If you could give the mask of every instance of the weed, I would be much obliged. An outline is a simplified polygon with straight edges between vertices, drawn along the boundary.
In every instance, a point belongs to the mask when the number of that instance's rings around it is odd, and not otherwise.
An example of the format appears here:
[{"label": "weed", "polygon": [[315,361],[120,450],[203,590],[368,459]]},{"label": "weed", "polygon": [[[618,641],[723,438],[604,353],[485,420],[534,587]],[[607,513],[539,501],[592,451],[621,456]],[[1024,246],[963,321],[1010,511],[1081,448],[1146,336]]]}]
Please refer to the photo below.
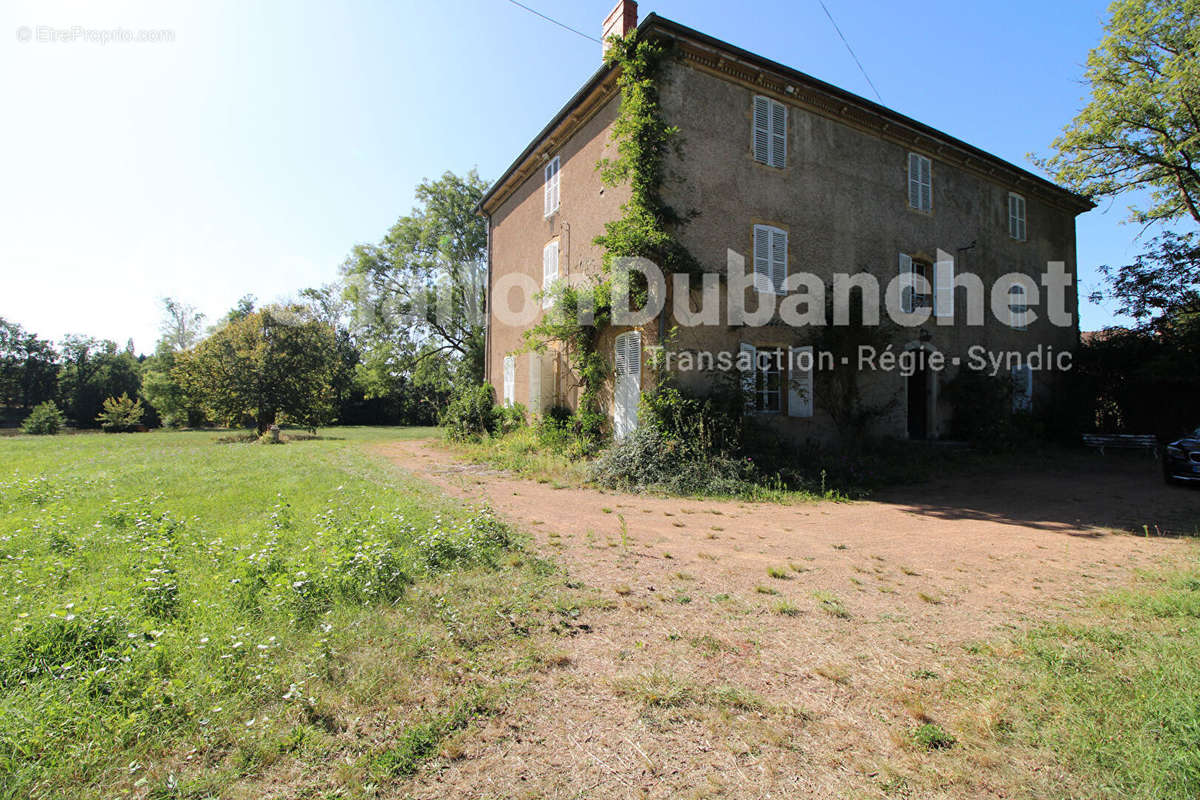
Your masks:
[{"label": "weed", "polygon": [[925,723],[914,730],[912,737],[917,746],[925,750],[930,750],[948,749],[956,743],[955,737],[934,723]]},{"label": "weed", "polygon": [[818,601],[820,607],[832,616],[844,619],[850,618],[851,614],[837,597],[825,592],[818,591],[813,593],[813,597]]}]

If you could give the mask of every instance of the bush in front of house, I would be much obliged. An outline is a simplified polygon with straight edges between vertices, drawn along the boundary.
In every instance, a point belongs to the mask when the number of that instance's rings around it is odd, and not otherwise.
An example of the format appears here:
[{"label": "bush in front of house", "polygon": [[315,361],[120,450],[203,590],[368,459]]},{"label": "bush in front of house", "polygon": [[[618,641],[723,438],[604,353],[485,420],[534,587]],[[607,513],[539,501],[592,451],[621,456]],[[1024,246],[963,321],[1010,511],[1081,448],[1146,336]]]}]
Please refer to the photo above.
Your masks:
[{"label": "bush in front of house", "polygon": [[24,433],[32,435],[54,435],[60,432],[65,423],[64,415],[53,401],[47,401],[36,406],[20,426]]},{"label": "bush in front of house", "polygon": [[455,388],[440,421],[452,441],[473,441],[486,434],[499,433],[510,433],[525,424],[525,408],[518,404],[496,406],[493,389],[490,384],[467,384]]},{"label": "bush in front of house", "polygon": [[106,433],[132,432],[141,428],[144,411],[140,400],[130,399],[126,393],[122,393],[118,398],[110,397],[103,402],[103,409],[96,419]]},{"label": "bush in front of house", "polygon": [[748,484],[762,477],[752,461],[742,453],[744,399],[740,392],[721,387],[706,395],[696,395],[673,385],[662,385],[656,392],[643,396],[638,429],[600,454],[591,467],[591,478],[602,486],[630,491],[659,491],[676,494],[719,495],[736,495],[745,493]]}]

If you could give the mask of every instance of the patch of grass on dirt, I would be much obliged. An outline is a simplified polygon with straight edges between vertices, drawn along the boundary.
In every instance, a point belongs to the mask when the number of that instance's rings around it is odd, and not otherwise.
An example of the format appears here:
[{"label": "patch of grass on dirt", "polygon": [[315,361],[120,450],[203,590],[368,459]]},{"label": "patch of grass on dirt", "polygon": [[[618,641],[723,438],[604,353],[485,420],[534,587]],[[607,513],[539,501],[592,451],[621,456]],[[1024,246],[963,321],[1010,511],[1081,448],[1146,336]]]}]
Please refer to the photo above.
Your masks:
[{"label": "patch of grass on dirt", "polygon": [[1007,711],[983,731],[980,743],[995,748],[1017,745],[1043,754],[1051,763],[1062,763],[1079,785],[1054,789],[1050,796],[1151,800],[1182,800],[1200,796],[1200,565],[1193,561],[1187,570],[1142,574],[1134,587],[1101,596],[1084,614],[1069,621],[1042,624],[1010,644],[1000,643],[977,650],[983,671],[979,679],[965,681],[961,687],[964,705],[977,706],[979,697],[990,697]]},{"label": "patch of grass on dirt", "polygon": [[833,616],[844,619],[850,618],[851,614],[845,607],[841,600],[828,592],[818,591],[813,593],[813,597],[817,600],[820,608]]},{"label": "patch of grass on dirt", "polygon": [[540,440],[536,428],[525,426],[507,434],[485,437],[478,441],[458,442],[445,441],[445,445],[458,456],[472,462],[542,482],[574,487],[582,486],[586,481],[588,461],[571,458],[566,454],[544,445]]},{"label": "patch of grass on dirt", "polygon": [[772,566],[767,568],[767,573],[769,577],[779,580],[790,580],[792,576],[786,568]]}]

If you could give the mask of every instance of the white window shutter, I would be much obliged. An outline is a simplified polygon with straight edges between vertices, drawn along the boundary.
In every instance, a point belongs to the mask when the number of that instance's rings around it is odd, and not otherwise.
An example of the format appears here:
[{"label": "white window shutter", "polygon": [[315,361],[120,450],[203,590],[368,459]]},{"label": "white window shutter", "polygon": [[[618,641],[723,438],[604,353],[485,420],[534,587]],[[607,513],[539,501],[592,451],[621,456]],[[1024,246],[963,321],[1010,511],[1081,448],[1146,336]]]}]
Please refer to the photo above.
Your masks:
[{"label": "white window shutter", "polygon": [[1030,411],[1032,407],[1032,368],[1026,363],[1025,365],[1014,365],[1011,370],[1011,377],[1013,389],[1013,411]]},{"label": "white window shutter", "polygon": [[934,269],[935,273],[934,302],[934,315],[939,318],[952,318],[954,314],[954,279],[955,275],[954,262],[951,258],[935,263]]},{"label": "white window shutter", "polygon": [[909,153],[908,175],[909,193],[909,203],[912,208],[919,209],[921,200],[920,191],[920,171],[919,156],[914,153]]},{"label": "white window shutter", "polygon": [[543,308],[550,308],[553,304],[553,296],[549,293],[558,276],[558,242],[554,241],[545,246],[543,252],[543,279],[542,283],[543,297]]},{"label": "white window shutter", "polygon": [[786,167],[787,157],[787,107],[781,103],[770,101],[771,119],[771,165],[780,168]]},{"label": "white window shutter", "polygon": [[930,159],[923,157],[919,157],[921,169],[921,209],[927,211],[932,210],[932,192],[931,163]]},{"label": "white window shutter", "polygon": [[899,253],[900,301],[901,311],[905,313],[914,313],[914,305],[915,283],[913,277],[913,265],[911,256],[904,253]]},{"label": "white window shutter", "polygon": [[560,170],[560,158],[556,156],[544,166],[544,215],[548,217],[558,209],[559,205]]},{"label": "white window shutter", "polygon": [[503,379],[504,383],[503,388],[503,404],[510,405],[514,404],[515,388],[515,356],[509,355],[504,358],[503,367]]},{"label": "white window shutter", "polygon": [[803,346],[790,348],[790,365],[791,371],[788,384],[788,416],[805,418],[813,416],[814,409],[813,386],[813,346]]},{"label": "white window shutter", "polygon": [[751,410],[755,407],[755,400],[754,395],[756,387],[757,351],[753,345],[742,342],[739,347],[739,366],[743,367],[741,374],[741,385],[745,399],[747,408]]},{"label": "white window shutter", "polygon": [[775,229],[771,231],[771,280],[774,292],[783,295],[787,276],[787,231]]},{"label": "white window shutter", "polygon": [[753,103],[752,145],[755,160],[764,164],[771,164],[770,153],[771,142],[770,129],[770,101],[764,96],[755,96]]},{"label": "white window shutter", "polygon": [[757,292],[763,292],[774,291],[771,287],[771,227],[756,224],[753,229],[754,259],[754,287]]},{"label": "white window shutter", "polygon": [[529,376],[529,393],[528,408],[531,413],[540,414],[542,410],[542,403],[541,354],[531,350],[528,354]]}]

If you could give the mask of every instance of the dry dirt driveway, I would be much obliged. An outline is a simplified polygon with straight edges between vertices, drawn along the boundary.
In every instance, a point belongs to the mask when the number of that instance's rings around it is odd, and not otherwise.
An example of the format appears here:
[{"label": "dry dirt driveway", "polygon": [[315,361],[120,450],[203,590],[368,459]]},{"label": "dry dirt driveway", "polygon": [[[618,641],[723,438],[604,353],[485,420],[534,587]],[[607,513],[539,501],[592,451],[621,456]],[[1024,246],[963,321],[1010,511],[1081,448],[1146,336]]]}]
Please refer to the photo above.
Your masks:
[{"label": "dry dirt driveway", "polygon": [[[606,601],[585,613],[591,631],[564,641],[564,667],[539,676],[537,690],[468,739],[464,758],[432,764],[405,791],[419,797],[1010,797],[1072,780],[1047,754],[995,752],[982,735],[1004,711],[971,696],[949,703],[951,681],[972,671],[972,643],[1004,639],[1042,619],[1068,617],[1093,594],[1130,580],[1134,571],[1179,559],[1190,546],[1185,540],[1121,532],[1142,524],[1190,531],[1200,524],[1200,491],[1164,486],[1147,460],[1093,458],[1090,470],[954,478],[910,488],[867,502],[784,505],[657,498],[554,487],[459,462],[432,440],[390,444],[381,451],[399,466],[467,501],[487,505],[534,537],[536,547]],[[962,744],[952,758],[917,751],[908,732],[928,718],[955,732]]]}]

